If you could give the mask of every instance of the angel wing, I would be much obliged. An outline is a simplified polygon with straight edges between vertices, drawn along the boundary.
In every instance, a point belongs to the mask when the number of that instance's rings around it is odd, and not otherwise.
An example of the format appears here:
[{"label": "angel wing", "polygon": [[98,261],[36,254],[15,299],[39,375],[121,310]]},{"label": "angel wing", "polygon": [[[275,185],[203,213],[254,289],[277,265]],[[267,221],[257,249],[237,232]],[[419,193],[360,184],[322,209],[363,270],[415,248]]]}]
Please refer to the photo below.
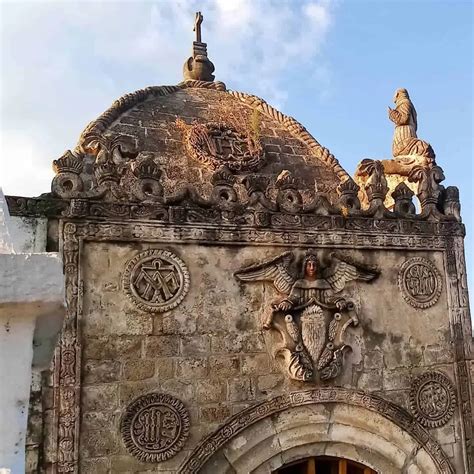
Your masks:
[{"label": "angel wing", "polygon": [[324,270],[323,275],[325,279],[336,293],[343,290],[347,282],[352,280],[371,281],[379,275],[378,271],[371,269],[364,268],[361,266],[345,260],[332,254],[332,261],[330,266]]},{"label": "angel wing", "polygon": [[271,281],[279,293],[289,294],[296,280],[296,278],[289,272],[289,267],[294,258],[293,253],[289,251],[271,259],[258,264],[247,267],[234,273],[234,276],[241,281]]}]

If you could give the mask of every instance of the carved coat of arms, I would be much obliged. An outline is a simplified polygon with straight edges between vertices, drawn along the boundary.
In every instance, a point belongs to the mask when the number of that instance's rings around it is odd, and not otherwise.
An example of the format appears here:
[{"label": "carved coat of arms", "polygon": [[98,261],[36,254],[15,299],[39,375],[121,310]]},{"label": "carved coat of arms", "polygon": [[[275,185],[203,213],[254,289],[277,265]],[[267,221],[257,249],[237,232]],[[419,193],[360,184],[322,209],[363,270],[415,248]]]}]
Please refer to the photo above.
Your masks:
[{"label": "carved coat of arms", "polygon": [[254,171],[261,169],[265,163],[265,155],[263,147],[258,137],[254,136],[250,133],[245,133],[237,130],[231,126],[224,123],[209,123],[205,124],[195,123],[188,125],[183,121],[178,119],[175,124],[184,134],[185,146],[190,156],[212,169],[215,170],[225,165],[231,172],[236,173]]},{"label": "carved coat of arms", "polygon": [[354,303],[344,296],[343,291],[347,282],[357,280],[369,282],[378,276],[379,272],[335,255],[331,253],[329,265],[321,269],[317,256],[309,252],[303,259],[299,275],[291,272],[295,258],[293,252],[286,252],[276,257],[235,272],[235,278],[245,282],[267,281],[272,283],[281,296],[272,303],[263,319],[263,329],[276,331],[281,335],[281,341],[272,352],[275,357],[282,357],[290,378],[303,381],[328,380],[337,377],[342,371],[344,351],[350,347],[344,343],[344,334],[348,326],[359,324]]}]

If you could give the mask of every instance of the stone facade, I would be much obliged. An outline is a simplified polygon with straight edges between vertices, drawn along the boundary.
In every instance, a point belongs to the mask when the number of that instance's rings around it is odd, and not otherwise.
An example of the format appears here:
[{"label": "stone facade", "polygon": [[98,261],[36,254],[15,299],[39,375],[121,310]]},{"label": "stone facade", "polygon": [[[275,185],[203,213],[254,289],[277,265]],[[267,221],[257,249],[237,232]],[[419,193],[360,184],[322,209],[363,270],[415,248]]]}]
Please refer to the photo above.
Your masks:
[{"label": "stone facade", "polygon": [[[472,441],[472,343],[463,248],[464,227],[460,221],[456,188],[442,186],[443,172],[434,162],[412,170],[409,186],[416,185],[421,212],[416,213],[407,179],[393,190],[393,210],[384,206],[389,189],[381,161],[365,160],[358,169],[364,178],[361,190],[328,150],[319,144],[297,121],[278,112],[259,98],[225,90],[224,84],[196,77],[176,86],[152,87],[123,97],[85,129],[76,148],[54,162],[56,172],[51,195],[36,199],[8,197],[12,214],[48,217],[48,247],[62,251],[66,287],[67,317],[51,371],[42,384],[40,472],[123,473],[167,472],[269,473],[294,460],[325,454],[354,460],[382,473],[469,473]],[[206,51],[197,40],[191,60]]]}]

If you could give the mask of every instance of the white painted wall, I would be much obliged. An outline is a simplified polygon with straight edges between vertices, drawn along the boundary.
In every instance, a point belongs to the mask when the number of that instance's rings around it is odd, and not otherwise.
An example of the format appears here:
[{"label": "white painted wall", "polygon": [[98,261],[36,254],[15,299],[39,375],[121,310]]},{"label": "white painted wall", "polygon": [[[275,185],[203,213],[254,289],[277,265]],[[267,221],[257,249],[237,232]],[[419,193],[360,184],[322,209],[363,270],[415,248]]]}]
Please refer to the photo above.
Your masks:
[{"label": "white painted wall", "polygon": [[46,221],[42,219],[13,219],[9,215],[3,194],[0,188],[0,474],[23,474],[25,470],[25,441],[32,370],[43,370],[48,366],[64,316],[64,281],[61,262],[58,253],[46,253]]}]

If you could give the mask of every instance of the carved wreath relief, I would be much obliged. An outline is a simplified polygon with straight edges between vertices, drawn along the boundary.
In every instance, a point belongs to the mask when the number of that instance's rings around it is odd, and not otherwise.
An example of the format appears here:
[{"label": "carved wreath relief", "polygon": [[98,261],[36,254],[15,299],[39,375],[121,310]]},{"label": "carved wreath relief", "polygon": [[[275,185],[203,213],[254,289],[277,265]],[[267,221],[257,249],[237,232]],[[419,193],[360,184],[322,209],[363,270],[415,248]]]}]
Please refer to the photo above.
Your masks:
[{"label": "carved wreath relief", "polygon": [[320,381],[337,377],[342,372],[344,351],[350,347],[344,343],[344,335],[348,326],[358,324],[358,319],[353,302],[345,298],[341,293],[347,282],[352,280],[371,281],[379,275],[377,271],[363,268],[331,254],[330,265],[320,270],[316,255],[308,253],[303,260],[300,275],[293,275],[290,268],[294,258],[293,252],[285,252],[277,257],[241,270],[235,273],[236,278],[245,282],[270,281],[283,297],[274,301],[264,318],[263,328],[278,332],[282,342],[273,349],[273,357],[283,357],[285,367],[291,379],[305,381],[310,381],[319,376]]},{"label": "carved wreath relief", "polygon": [[141,309],[152,312],[163,312],[174,308],[183,300],[189,289],[189,273],[183,261],[173,253],[165,250],[148,250],[139,254],[128,262],[123,277],[123,288],[131,300]]},{"label": "carved wreath relief", "polygon": [[247,134],[243,134],[230,126],[223,123],[194,124],[189,128],[181,122],[180,128],[185,128],[185,138],[186,146],[190,154],[196,159],[213,169],[217,169],[222,166],[226,166],[231,172],[257,171],[264,165],[265,159],[263,147],[258,139]]},{"label": "carved wreath relief", "polygon": [[413,382],[410,393],[410,403],[411,409],[415,417],[423,426],[430,427],[437,427],[445,425],[453,415],[456,399],[453,386],[449,378],[440,372],[428,372],[416,378]]},{"label": "carved wreath relief", "polygon": [[129,452],[141,461],[146,462],[162,462],[174,456],[182,449],[189,434],[190,421],[188,412],[181,401],[169,395],[157,393],[151,393],[140,397],[129,405],[121,420],[121,432],[124,443]]},{"label": "carved wreath relief", "polygon": [[414,257],[404,262],[400,269],[398,277],[398,284],[404,298],[407,303],[416,308],[424,309],[433,306],[439,299],[442,289],[442,278],[434,263],[422,257]]}]

